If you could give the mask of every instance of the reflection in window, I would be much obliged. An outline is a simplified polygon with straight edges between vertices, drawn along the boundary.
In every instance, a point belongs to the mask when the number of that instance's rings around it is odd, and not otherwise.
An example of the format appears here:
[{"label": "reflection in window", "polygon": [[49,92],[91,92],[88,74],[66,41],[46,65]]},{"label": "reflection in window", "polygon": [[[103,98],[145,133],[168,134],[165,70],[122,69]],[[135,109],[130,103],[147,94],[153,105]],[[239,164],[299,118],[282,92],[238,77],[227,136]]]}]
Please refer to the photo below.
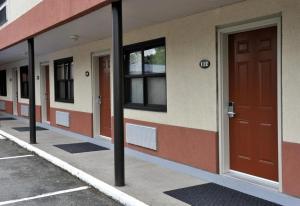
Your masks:
[{"label": "reflection in window", "polygon": [[159,111],[166,111],[167,107],[166,77],[166,58],[165,39],[164,38],[141,43],[130,45],[124,48],[125,62],[125,107],[129,108],[150,110]]},{"label": "reflection in window", "polygon": [[146,73],[165,73],[165,64],[166,60],[165,57],[165,47],[156,47],[158,48],[154,48],[147,50],[144,51],[145,72]]},{"label": "reflection in window", "polygon": [[138,52],[136,52],[130,53],[129,58],[129,74],[141,74],[142,72],[142,55],[140,51]]},{"label": "reflection in window", "polygon": [[70,58],[62,59],[54,61],[55,84],[55,100],[59,102],[64,102],[73,103],[74,101],[74,90],[73,69],[73,59],[71,56]]},{"label": "reflection in window", "polygon": [[0,0],[0,26],[7,22],[7,13],[6,4],[6,0]]}]

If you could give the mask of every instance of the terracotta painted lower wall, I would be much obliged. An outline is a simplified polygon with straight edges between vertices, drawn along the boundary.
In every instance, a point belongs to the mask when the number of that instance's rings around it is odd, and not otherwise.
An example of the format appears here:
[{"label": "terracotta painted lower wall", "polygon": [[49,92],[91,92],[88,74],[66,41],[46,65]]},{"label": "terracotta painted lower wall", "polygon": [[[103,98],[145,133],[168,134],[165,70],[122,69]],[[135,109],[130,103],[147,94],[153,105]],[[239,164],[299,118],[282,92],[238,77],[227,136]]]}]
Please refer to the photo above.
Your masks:
[{"label": "terracotta painted lower wall", "polygon": [[11,114],[13,114],[13,102],[12,101],[0,100],[0,101],[5,102],[5,110],[1,110],[1,111]]},{"label": "terracotta painted lower wall", "polygon": [[[50,120],[51,126],[57,127],[63,129],[74,132],[91,137],[93,136],[93,117],[92,113],[79,112],[77,111],[65,110],[54,108],[50,108]],[[70,127],[66,127],[62,126],[56,124],[56,111],[68,112],[70,116]]]},{"label": "terracotta painted lower wall", "polygon": [[283,180],[283,192],[294,196],[300,197],[300,148],[300,144],[287,142],[283,142],[282,149],[282,164],[283,172],[282,170]]},{"label": "terracotta painted lower wall", "polygon": [[133,149],[152,155],[180,163],[211,172],[215,173],[219,173],[218,162],[218,140],[216,132],[202,130],[168,125],[134,120],[130,119],[125,119],[125,123],[130,123],[145,126],[153,127],[157,128],[157,151],[125,143],[126,147]]},{"label": "terracotta painted lower wall", "polygon": [[[36,122],[41,122],[42,118],[41,110],[41,106],[40,105],[36,105],[35,109],[36,115]],[[29,104],[19,103],[17,105],[18,116],[22,116],[21,113],[21,105],[27,105]],[[23,117],[28,118],[27,116],[23,116]]]}]

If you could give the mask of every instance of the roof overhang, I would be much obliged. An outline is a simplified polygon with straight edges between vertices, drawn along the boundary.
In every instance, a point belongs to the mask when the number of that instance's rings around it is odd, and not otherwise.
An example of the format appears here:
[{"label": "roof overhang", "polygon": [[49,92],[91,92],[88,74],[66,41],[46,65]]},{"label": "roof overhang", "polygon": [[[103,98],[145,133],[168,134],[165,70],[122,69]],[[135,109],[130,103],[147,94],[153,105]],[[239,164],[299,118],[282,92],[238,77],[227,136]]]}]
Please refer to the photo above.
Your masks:
[{"label": "roof overhang", "polygon": [[17,19],[0,30],[0,51],[8,47],[18,43],[26,39],[44,32],[80,17],[91,12],[103,7],[111,3],[111,0],[48,0],[44,0],[33,8],[29,11]]},{"label": "roof overhang", "polygon": [[[13,61],[26,58],[27,44],[24,40],[33,36],[35,37],[35,47],[36,55],[41,55],[82,44],[110,37],[112,34],[112,24],[111,7],[107,6],[112,1],[102,0],[84,0],[80,1],[64,0],[45,0],[32,10],[10,25],[0,31],[0,48],[6,47],[0,53],[0,65]],[[245,0],[184,0],[123,0],[123,22],[124,32],[147,26],[198,13],[236,3]],[[70,38],[71,35],[78,35],[79,39],[75,41]],[[38,18],[44,18],[49,20],[32,20]],[[61,2],[69,2],[68,6]],[[55,16],[55,14],[61,14],[62,16]],[[16,36],[11,34],[17,32]],[[34,25],[29,26],[29,22]],[[46,11],[45,15],[41,14]],[[67,14],[63,14],[65,10]],[[59,10],[56,13],[55,9]]]}]

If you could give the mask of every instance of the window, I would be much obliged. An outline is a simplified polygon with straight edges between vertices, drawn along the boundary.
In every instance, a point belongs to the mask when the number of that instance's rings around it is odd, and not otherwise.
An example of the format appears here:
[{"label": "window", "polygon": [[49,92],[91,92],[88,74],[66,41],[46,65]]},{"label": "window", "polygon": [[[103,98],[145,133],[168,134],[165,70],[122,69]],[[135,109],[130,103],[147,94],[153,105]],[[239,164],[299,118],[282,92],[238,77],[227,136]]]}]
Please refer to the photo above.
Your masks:
[{"label": "window", "polygon": [[136,44],[127,46],[124,48],[125,62],[125,107],[128,108],[156,111],[167,111],[166,77],[166,59],[165,38],[160,38],[162,39],[158,39]]},{"label": "window", "polygon": [[6,0],[0,0],[0,26],[7,22],[6,6]]},{"label": "window", "polygon": [[74,91],[73,70],[73,57],[69,57],[71,58],[67,58],[54,61],[54,65],[55,85],[55,99],[57,102],[61,102],[74,103]]},{"label": "window", "polygon": [[20,78],[21,94],[21,98],[29,98],[29,89],[28,72],[28,66],[23,66],[21,67],[20,68]]},{"label": "window", "polygon": [[1,70],[0,73],[0,96],[7,96],[7,87],[6,74],[6,70]]}]

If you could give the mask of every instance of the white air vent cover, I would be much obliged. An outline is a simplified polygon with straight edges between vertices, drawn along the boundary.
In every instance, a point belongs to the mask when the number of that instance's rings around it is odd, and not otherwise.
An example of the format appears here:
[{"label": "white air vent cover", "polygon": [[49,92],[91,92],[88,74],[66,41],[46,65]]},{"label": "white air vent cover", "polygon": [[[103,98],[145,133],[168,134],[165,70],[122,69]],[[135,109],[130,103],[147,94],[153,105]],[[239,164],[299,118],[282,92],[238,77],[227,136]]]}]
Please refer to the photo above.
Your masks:
[{"label": "white air vent cover", "polygon": [[27,105],[21,105],[20,109],[21,111],[20,110],[21,116],[25,116],[28,117],[29,115],[29,106]]},{"label": "white air vent cover", "polygon": [[157,150],[157,135],[156,128],[143,126],[139,125],[132,124],[126,123],[126,139],[127,143],[132,144],[143,147],[148,148],[153,150]]},{"label": "white air vent cover", "polygon": [[56,124],[59,125],[67,127],[69,127],[70,123],[69,125],[69,113],[67,112],[56,111]]},{"label": "white air vent cover", "polygon": [[6,110],[6,108],[5,101],[0,101],[0,110]]}]

